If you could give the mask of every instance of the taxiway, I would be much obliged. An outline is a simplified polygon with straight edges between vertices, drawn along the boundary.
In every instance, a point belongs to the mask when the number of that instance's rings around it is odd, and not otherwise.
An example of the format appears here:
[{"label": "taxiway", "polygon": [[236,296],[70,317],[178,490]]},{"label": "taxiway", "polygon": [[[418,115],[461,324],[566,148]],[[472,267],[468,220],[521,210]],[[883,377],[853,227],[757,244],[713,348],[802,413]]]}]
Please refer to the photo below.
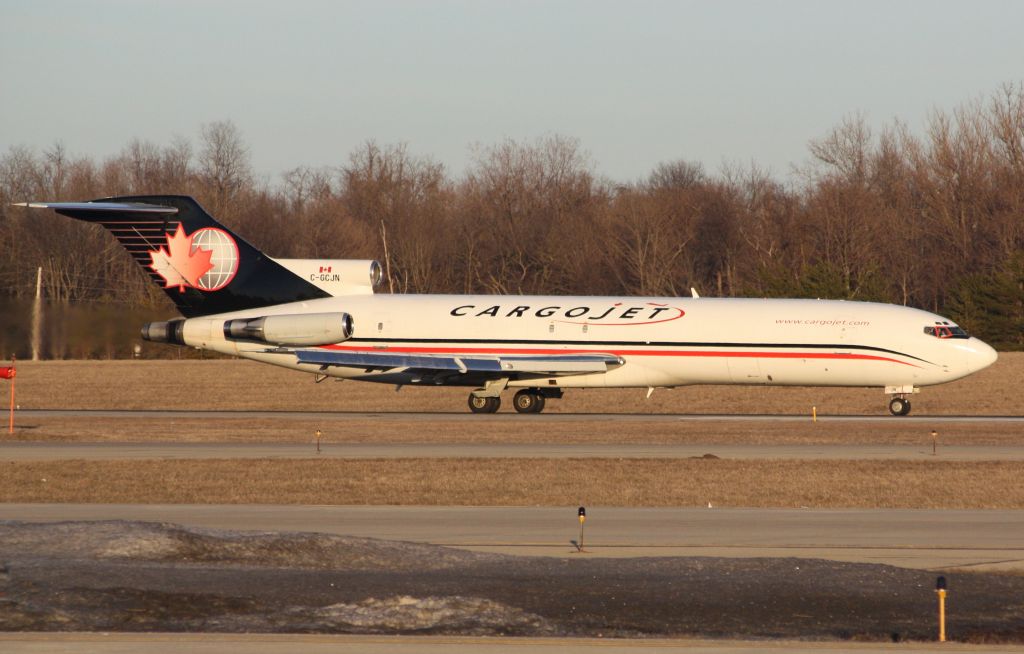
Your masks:
[{"label": "taxiway", "polygon": [[1024,510],[853,510],[588,507],[583,554],[577,551],[578,528],[575,505],[560,508],[538,507],[331,506],[228,505],[0,504],[0,520],[38,521],[97,520],[142,520],[230,530],[303,531],[418,542],[475,550],[525,555],[611,557],[659,556],[791,557],[888,564],[920,569],[1024,570]]},{"label": "taxiway", "polygon": [[[514,651],[535,654],[570,654],[596,651],[602,654],[647,654],[653,652],[695,654],[762,654],[766,652],[799,652],[809,654],[858,654],[883,651],[914,652],[935,652],[935,643],[901,643],[897,644],[836,642],[693,640],[673,640],[659,639],[625,640],[580,638],[503,638],[330,635],[310,634],[171,634],[123,633],[86,634],[78,633],[24,633],[0,634],[0,649],[13,654],[59,654],[85,652],[100,654],[133,654],[141,650],[155,654],[174,654],[186,650],[194,654],[224,654],[242,652],[246,654],[273,654],[300,651],[312,653],[367,654],[446,654],[453,651],[468,654],[507,654]],[[1016,647],[992,645],[982,646],[948,642],[942,644],[941,652],[1017,652]]]}]

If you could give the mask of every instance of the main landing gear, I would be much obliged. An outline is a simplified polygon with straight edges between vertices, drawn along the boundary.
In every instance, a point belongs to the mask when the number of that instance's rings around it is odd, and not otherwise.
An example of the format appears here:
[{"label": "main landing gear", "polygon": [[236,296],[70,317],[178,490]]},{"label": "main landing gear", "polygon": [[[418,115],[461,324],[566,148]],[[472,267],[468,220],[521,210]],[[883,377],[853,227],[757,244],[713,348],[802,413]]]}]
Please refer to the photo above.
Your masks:
[{"label": "main landing gear", "polygon": [[[542,412],[545,407],[547,398],[561,398],[563,394],[561,389],[551,389],[528,388],[517,391],[513,398],[513,407],[519,413],[525,414]],[[501,405],[501,396],[479,396],[476,391],[468,396],[468,406],[473,413],[494,413],[498,411]]]},{"label": "main landing gear", "polygon": [[470,393],[468,400],[468,405],[472,413],[496,413],[501,406],[501,397],[479,397]]},{"label": "main landing gear", "polygon": [[513,405],[516,411],[520,413],[539,413],[543,411],[546,401],[544,395],[531,389],[523,389],[516,393],[513,400]]}]

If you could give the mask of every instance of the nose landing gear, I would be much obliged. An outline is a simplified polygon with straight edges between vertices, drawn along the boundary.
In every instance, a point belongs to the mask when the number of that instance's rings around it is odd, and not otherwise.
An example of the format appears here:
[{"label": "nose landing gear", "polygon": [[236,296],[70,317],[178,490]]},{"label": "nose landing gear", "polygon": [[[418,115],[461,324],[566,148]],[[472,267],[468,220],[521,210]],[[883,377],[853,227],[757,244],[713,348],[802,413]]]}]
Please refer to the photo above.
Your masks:
[{"label": "nose landing gear", "polygon": [[885,393],[891,397],[888,406],[890,413],[894,416],[905,416],[909,414],[911,410],[911,404],[909,396],[920,391],[913,386],[886,386]]},{"label": "nose landing gear", "polygon": [[909,414],[911,410],[911,404],[908,399],[901,397],[893,397],[889,403],[889,410],[892,415],[897,416],[904,416]]}]

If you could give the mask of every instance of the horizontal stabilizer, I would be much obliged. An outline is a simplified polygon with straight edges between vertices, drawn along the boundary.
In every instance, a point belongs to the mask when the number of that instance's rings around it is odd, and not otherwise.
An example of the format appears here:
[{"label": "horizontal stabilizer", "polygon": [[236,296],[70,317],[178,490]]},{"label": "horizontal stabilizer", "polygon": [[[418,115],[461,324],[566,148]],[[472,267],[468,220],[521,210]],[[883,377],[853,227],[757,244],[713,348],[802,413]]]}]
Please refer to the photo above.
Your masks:
[{"label": "horizontal stabilizer", "polygon": [[294,351],[300,363],[357,368],[368,370],[392,370],[397,369],[439,372],[474,373],[497,377],[525,375],[536,375],[551,376],[606,372],[610,369],[622,365],[623,361],[617,356],[604,354],[522,355],[484,356],[475,355],[465,356],[449,354],[413,354],[363,351],[298,350]]},{"label": "horizontal stabilizer", "polygon": [[116,213],[135,214],[175,215],[179,210],[175,207],[137,203],[91,202],[24,202],[13,205],[38,209],[53,209],[58,213],[88,221],[88,214],[96,215]]}]

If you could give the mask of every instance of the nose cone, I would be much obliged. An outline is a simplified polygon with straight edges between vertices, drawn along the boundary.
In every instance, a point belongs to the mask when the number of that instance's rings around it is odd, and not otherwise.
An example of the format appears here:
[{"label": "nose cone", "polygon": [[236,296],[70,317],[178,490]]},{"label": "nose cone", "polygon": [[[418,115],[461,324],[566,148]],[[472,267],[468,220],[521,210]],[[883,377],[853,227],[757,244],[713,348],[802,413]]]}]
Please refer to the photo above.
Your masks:
[{"label": "nose cone", "polygon": [[998,356],[997,352],[991,346],[976,338],[973,337],[968,340],[966,349],[968,370],[972,373],[979,371],[990,366],[997,360]]}]

